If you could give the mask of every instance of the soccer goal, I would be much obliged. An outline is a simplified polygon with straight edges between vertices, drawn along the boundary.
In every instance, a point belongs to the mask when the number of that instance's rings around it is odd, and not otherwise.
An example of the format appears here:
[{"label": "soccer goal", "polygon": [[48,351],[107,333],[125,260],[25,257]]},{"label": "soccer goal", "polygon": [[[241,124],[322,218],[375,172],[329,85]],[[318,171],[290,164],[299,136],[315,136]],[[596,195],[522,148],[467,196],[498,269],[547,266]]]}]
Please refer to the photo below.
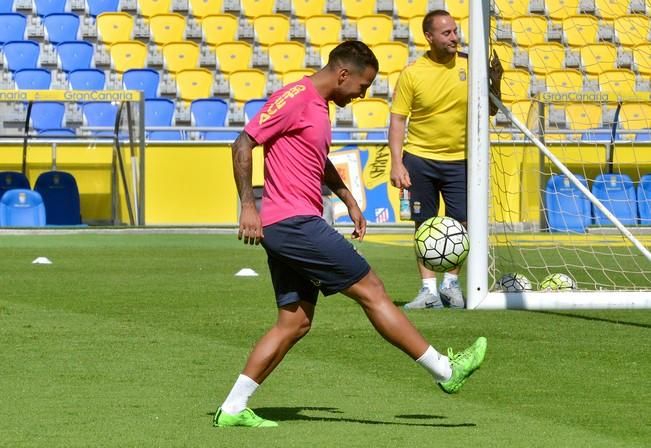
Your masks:
[{"label": "soccer goal", "polygon": [[[144,168],[145,164],[144,99],[140,91],[116,90],[24,90],[0,90],[1,142],[6,147],[22,147],[21,170],[26,175],[28,170],[42,171],[42,163],[37,167],[28,166],[29,160],[42,159],[38,156],[31,156],[48,144],[51,149],[51,162],[48,167],[56,171],[58,160],[64,159],[67,164],[82,171],[84,166],[90,166],[104,156],[99,154],[104,147],[109,149],[110,168],[111,224],[120,224],[126,221],[132,225],[144,225]],[[104,183],[96,177],[86,182],[101,191]],[[101,194],[92,190],[88,195]]]},{"label": "soccer goal", "polygon": [[[487,59],[496,41],[494,28],[501,26],[499,18],[492,17],[488,2],[471,1],[470,16],[471,43],[469,47],[470,66],[469,137],[469,233],[471,250],[466,264],[468,309],[568,309],[651,308],[651,215],[651,145],[648,135],[651,124],[651,93],[626,70],[593,77],[577,69],[539,70],[532,66],[506,71],[502,85],[502,101],[492,97],[500,110],[496,118],[488,117]],[[505,285],[499,280],[510,273],[528,279],[530,284]],[[556,57],[557,45],[552,45],[537,56],[544,60]],[[557,282],[545,280],[555,274],[563,274],[574,281]],[[527,92],[526,98],[518,98],[514,91]],[[533,65],[531,49],[526,62]]]}]

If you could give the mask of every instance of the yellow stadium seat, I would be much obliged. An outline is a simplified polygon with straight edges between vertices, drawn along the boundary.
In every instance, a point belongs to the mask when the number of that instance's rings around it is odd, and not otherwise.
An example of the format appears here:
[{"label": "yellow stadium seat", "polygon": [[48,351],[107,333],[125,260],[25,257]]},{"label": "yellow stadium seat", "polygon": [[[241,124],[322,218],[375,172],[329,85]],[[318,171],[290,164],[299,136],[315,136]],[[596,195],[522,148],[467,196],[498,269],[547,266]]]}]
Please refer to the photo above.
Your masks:
[{"label": "yellow stadium seat", "polygon": [[[533,123],[529,123],[529,114],[533,112],[532,108],[533,102],[529,99],[520,99],[509,103],[508,108],[513,116],[523,124],[526,126],[532,126]],[[537,114],[532,115],[536,116]]]},{"label": "yellow stadium seat", "polygon": [[289,71],[303,69],[305,66],[305,59],[306,51],[304,46],[301,42],[289,41],[287,42],[280,42],[270,45],[268,50],[269,60],[269,68],[276,73],[283,74]]},{"label": "yellow stadium seat", "polygon": [[545,0],[545,15],[550,18],[553,22],[558,23],[565,19],[565,18],[579,14],[580,10],[579,11],[580,0]]},{"label": "yellow stadium seat", "polygon": [[553,70],[545,74],[546,91],[556,93],[579,92],[583,91],[583,75],[579,70],[571,69],[563,69],[559,70]]},{"label": "yellow stadium seat", "polygon": [[278,42],[286,42],[289,40],[290,22],[289,18],[282,14],[272,14],[268,15],[261,15],[253,19],[253,25],[256,42],[265,47]]},{"label": "yellow stadium seat", "polygon": [[180,100],[187,102],[197,99],[211,97],[213,94],[213,89],[214,77],[212,72],[206,69],[200,68],[180,71],[176,76],[177,96]]},{"label": "yellow stadium seat", "polygon": [[580,48],[580,52],[581,66],[585,73],[592,75],[597,75],[603,71],[616,68],[617,54],[617,49],[612,43],[598,43],[596,44],[587,44]]},{"label": "yellow stadium seat", "polygon": [[96,22],[98,37],[98,41],[102,42],[109,45],[119,41],[124,41],[131,40],[133,36],[134,20],[132,15],[124,12],[106,12],[99,14],[96,18]]},{"label": "yellow stadium seat", "polygon": [[220,43],[234,41],[238,39],[238,31],[239,27],[238,18],[231,14],[216,14],[203,17],[201,24],[202,28],[202,39],[204,43],[211,45],[216,45]]},{"label": "yellow stadium seat", "polygon": [[496,16],[502,19],[510,20],[516,17],[529,14],[529,4],[528,0],[495,0]]},{"label": "yellow stadium seat", "polygon": [[514,54],[514,50],[513,46],[509,43],[503,42],[493,42],[490,53],[492,56],[492,50],[495,50],[500,61],[502,65],[505,69],[513,68]]},{"label": "yellow stadium seat", "polygon": [[175,42],[185,40],[185,35],[186,21],[185,17],[177,13],[171,13],[167,14],[157,14],[149,18],[150,37],[150,41],[160,46],[170,42]]},{"label": "yellow stadium seat", "polygon": [[633,48],[632,54],[633,58],[633,65],[639,74],[646,76],[651,76],[651,43],[645,43],[637,45]]},{"label": "yellow stadium seat", "polygon": [[336,42],[332,42],[332,43],[325,44],[320,47],[321,66],[325,66],[327,64],[329,57],[330,52],[337,46],[340,44]]},{"label": "yellow stadium seat", "polygon": [[172,0],[137,0],[137,8],[138,14],[146,19],[148,19],[155,15],[159,14],[163,14],[167,13],[171,11],[172,4]]},{"label": "yellow stadium seat", "polygon": [[625,102],[622,105],[619,116],[620,122],[623,128],[628,130],[651,129],[651,103]]},{"label": "yellow stadium seat", "polygon": [[393,0],[393,9],[394,15],[398,17],[398,19],[402,21],[406,21],[416,16],[424,16],[428,11],[428,0]]},{"label": "yellow stadium seat", "polygon": [[371,15],[376,13],[375,1],[361,0],[341,0],[341,5],[342,13],[346,18],[355,20],[363,16],[367,15]]},{"label": "yellow stadium seat", "polygon": [[241,14],[243,14],[246,18],[250,20],[262,15],[270,15],[275,13],[275,0],[240,0]]},{"label": "yellow stadium seat", "polygon": [[609,22],[620,16],[628,14],[628,7],[631,0],[594,0],[595,8],[595,15]]},{"label": "yellow stadium seat", "polygon": [[393,97],[393,93],[399,77],[401,73],[401,69],[396,71],[391,72],[385,77],[387,78],[389,93],[388,97]]},{"label": "yellow stadium seat", "polygon": [[135,68],[144,68],[147,64],[147,58],[148,52],[147,45],[140,41],[124,41],[115,43],[110,46],[111,68],[118,73],[122,73],[127,70]]},{"label": "yellow stadium seat", "polygon": [[332,14],[327,14],[323,15],[319,15],[311,16],[305,19],[305,26],[306,40],[310,45],[319,47],[323,45],[335,42],[339,42],[341,39],[341,30],[342,26],[340,18]]},{"label": "yellow stadium seat", "polygon": [[266,86],[267,80],[264,72],[257,69],[249,69],[232,72],[229,78],[230,90],[230,96],[233,100],[241,103],[253,99],[266,98]]},{"label": "yellow stadium seat", "polygon": [[223,6],[224,0],[189,0],[188,8],[191,15],[199,19],[202,19],[207,16],[219,14],[223,12]]},{"label": "yellow stadium seat", "polygon": [[253,49],[250,43],[242,41],[233,41],[231,42],[224,42],[215,46],[216,60],[217,67],[220,72],[227,76],[231,73],[238,70],[244,70],[250,68],[253,55]]},{"label": "yellow stadium seat", "polygon": [[529,62],[530,67],[534,74],[544,74],[554,70],[563,69],[565,66],[565,50],[562,44],[555,42],[549,42],[547,43],[534,44],[528,48]]},{"label": "yellow stadium seat", "polygon": [[171,42],[164,45],[162,51],[164,64],[164,68],[171,74],[175,74],[182,70],[197,68],[199,66],[200,54],[200,46],[194,42],[188,41],[183,41],[181,42]]},{"label": "yellow stadium seat", "polygon": [[468,44],[470,36],[469,31],[469,16],[464,18],[456,19],[457,27],[457,33],[461,40],[464,44]]},{"label": "yellow stadium seat", "polygon": [[630,96],[635,94],[635,83],[636,81],[634,72],[628,69],[614,69],[601,72],[598,76],[599,88],[601,92],[611,94],[618,96]]},{"label": "yellow stadium seat", "polygon": [[415,16],[410,18],[408,22],[409,32],[409,40],[413,45],[420,46],[430,46],[426,39],[422,27],[422,23],[425,16]]},{"label": "yellow stadium seat", "polygon": [[566,122],[569,129],[576,130],[582,130],[598,128],[602,127],[602,108],[600,104],[594,103],[570,103],[564,106]]},{"label": "yellow stadium seat", "polygon": [[562,27],[563,39],[566,44],[571,47],[580,47],[589,44],[598,43],[599,23],[596,17],[589,15],[577,15],[567,17],[562,20]]},{"label": "yellow stadium seat", "polygon": [[407,45],[401,42],[387,42],[374,45],[371,48],[379,63],[379,74],[385,76],[392,72],[403,69],[407,65],[409,56],[409,50]]},{"label": "yellow stadium seat", "polygon": [[649,41],[649,35],[651,31],[651,17],[639,14],[634,15],[628,15],[617,17],[613,21],[616,41],[626,47],[633,47],[636,45],[646,43]]},{"label": "yellow stadium seat", "polygon": [[352,102],[351,104],[352,114],[354,126],[361,128],[384,128],[388,126],[389,114],[390,109],[388,103],[384,99],[378,98],[364,98]]},{"label": "yellow stadium seat", "polygon": [[362,41],[368,45],[371,46],[377,43],[392,41],[393,39],[393,22],[391,18],[385,15],[376,14],[374,15],[363,16],[357,19],[357,32],[358,40]]},{"label": "yellow stadium seat", "polygon": [[460,19],[469,17],[469,8],[470,0],[445,0],[445,8],[455,20],[460,20]]},{"label": "yellow stadium seat", "polygon": [[292,10],[292,14],[296,17],[301,21],[311,16],[325,14],[326,8],[327,0],[292,0],[291,4]]},{"label": "yellow stadium seat", "polygon": [[546,42],[547,26],[547,21],[545,17],[538,15],[529,15],[525,16],[519,16],[512,19],[511,23],[513,39],[514,44],[523,47],[528,47],[532,45]]},{"label": "yellow stadium seat", "polygon": [[504,70],[502,81],[502,100],[506,102],[513,102],[519,100],[530,98],[531,82],[531,75],[527,71],[520,69],[512,69],[510,70]]},{"label": "yellow stadium seat", "polygon": [[288,84],[294,82],[301,80],[304,76],[309,76],[315,73],[315,69],[299,69],[297,70],[292,70],[285,72],[282,76],[282,82],[283,86]]}]

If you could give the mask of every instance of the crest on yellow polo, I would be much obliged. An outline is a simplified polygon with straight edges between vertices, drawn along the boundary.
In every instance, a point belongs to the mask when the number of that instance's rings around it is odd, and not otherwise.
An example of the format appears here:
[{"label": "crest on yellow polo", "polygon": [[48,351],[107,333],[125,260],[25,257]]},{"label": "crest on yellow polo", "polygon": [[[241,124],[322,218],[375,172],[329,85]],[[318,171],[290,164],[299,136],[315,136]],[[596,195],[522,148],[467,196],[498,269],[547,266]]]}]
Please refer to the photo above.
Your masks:
[{"label": "crest on yellow polo", "polygon": [[415,251],[418,258],[422,261],[424,266],[433,271],[440,272],[446,272],[464,263],[469,251],[469,242],[467,232],[463,225],[453,218],[447,217],[433,217],[423,222],[417,230],[415,234]]}]

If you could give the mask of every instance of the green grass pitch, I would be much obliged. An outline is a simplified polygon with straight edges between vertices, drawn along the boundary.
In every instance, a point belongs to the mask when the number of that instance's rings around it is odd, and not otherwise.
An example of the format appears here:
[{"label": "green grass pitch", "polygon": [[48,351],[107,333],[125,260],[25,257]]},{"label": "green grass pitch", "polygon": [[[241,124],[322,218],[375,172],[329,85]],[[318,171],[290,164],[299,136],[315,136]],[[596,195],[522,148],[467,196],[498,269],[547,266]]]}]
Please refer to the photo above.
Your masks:
[{"label": "green grass pitch", "polygon": [[[212,415],[231,387],[253,343],[275,320],[275,307],[263,249],[243,246],[233,235],[101,235],[0,236],[0,446],[97,447],[403,447],[445,446],[512,447],[647,447],[651,436],[648,414],[651,403],[651,311],[551,312],[415,311],[408,315],[437,349],[463,348],[480,335],[488,337],[489,349],[485,363],[457,396],[444,395],[421,368],[377,336],[357,305],[340,294],[320,301],[312,331],[291,353],[249,403],[260,414],[281,424],[277,429],[218,429],[211,426]],[[411,248],[364,242],[359,246],[398,304],[408,301],[419,287]],[[260,277],[240,278],[233,275],[244,266],[258,271]],[[30,263],[39,255],[53,260],[51,266]]]}]

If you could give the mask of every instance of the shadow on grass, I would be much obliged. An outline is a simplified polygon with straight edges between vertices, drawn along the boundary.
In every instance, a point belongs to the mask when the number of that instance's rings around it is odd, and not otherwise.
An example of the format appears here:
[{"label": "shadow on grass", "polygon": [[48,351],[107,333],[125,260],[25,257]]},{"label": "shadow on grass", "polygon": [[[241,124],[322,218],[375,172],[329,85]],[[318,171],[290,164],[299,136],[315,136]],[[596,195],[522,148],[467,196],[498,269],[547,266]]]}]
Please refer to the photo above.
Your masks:
[{"label": "shadow on grass", "polygon": [[640,323],[634,322],[625,321],[614,319],[609,319],[598,317],[588,316],[567,312],[545,311],[529,311],[538,313],[564,317],[592,321],[602,322],[621,325],[636,327],[641,328],[651,328],[651,324]]},{"label": "shadow on grass", "polygon": [[[475,423],[431,423],[432,420],[442,420],[448,418],[444,416],[422,414],[404,415],[397,415],[396,419],[412,420],[408,422],[403,422],[390,420],[362,419],[345,417],[343,412],[336,408],[326,407],[267,407],[265,408],[256,408],[255,412],[265,418],[276,421],[303,421],[322,422],[345,423],[355,423],[375,425],[398,425],[405,426],[454,428],[457,427],[476,427]],[[308,416],[306,413],[313,414]],[[423,420],[418,423],[417,420]]]}]

